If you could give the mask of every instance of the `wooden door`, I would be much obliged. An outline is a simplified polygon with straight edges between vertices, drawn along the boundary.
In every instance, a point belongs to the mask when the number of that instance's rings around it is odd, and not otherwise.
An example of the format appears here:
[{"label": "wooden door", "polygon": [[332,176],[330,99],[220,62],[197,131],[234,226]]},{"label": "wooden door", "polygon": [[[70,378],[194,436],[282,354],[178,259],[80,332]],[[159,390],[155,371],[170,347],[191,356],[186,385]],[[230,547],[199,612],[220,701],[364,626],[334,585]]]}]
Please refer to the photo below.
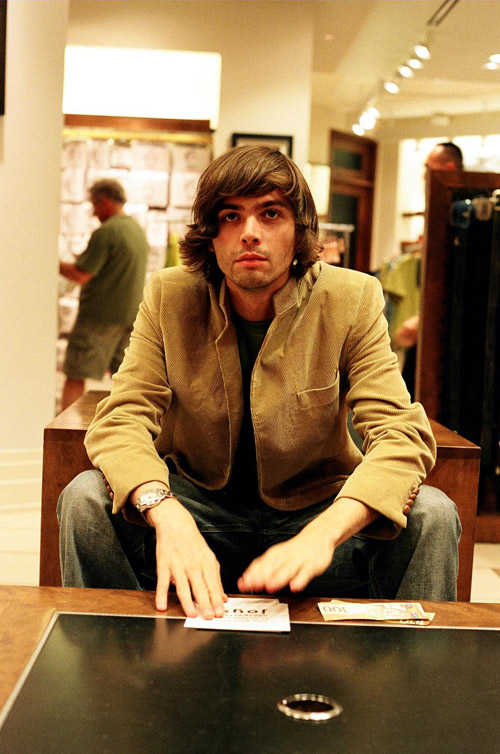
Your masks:
[{"label": "wooden door", "polygon": [[354,225],[355,229],[351,237],[349,256],[346,266],[365,272],[370,272],[372,222],[377,143],[373,140],[332,130],[330,148],[331,179],[329,213],[329,222]]}]

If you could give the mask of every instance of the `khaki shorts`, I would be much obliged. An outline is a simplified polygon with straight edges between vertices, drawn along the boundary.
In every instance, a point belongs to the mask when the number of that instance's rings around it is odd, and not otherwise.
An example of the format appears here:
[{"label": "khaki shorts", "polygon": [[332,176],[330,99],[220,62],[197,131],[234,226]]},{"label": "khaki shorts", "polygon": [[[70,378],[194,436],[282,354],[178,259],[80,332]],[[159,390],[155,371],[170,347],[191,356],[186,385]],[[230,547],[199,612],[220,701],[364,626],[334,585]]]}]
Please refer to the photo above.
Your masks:
[{"label": "khaki shorts", "polygon": [[132,326],[119,324],[101,324],[90,320],[77,320],[69,338],[63,369],[64,374],[70,379],[78,380],[87,379],[101,380],[108,369],[112,374],[117,371],[123,359],[125,349],[129,342]]}]

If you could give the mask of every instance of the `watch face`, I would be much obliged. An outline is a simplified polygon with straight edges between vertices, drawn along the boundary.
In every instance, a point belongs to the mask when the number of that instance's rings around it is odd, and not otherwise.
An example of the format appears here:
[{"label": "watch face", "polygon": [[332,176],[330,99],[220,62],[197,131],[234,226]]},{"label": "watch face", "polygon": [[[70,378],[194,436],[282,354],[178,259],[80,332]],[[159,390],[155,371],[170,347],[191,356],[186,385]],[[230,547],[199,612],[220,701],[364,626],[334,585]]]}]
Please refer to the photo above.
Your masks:
[{"label": "watch face", "polygon": [[143,511],[160,503],[164,498],[169,496],[169,491],[165,489],[166,490],[153,490],[143,493],[138,499],[135,504],[139,511]]}]

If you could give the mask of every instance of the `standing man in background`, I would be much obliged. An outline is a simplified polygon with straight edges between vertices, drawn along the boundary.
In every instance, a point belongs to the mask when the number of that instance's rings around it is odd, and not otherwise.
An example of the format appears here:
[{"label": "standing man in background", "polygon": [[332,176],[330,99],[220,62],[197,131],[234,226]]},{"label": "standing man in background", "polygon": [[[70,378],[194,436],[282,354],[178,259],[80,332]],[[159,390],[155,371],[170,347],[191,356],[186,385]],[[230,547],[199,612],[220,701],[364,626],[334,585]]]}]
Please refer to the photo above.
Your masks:
[{"label": "standing man in background", "polygon": [[83,392],[86,378],[100,380],[108,369],[113,374],[121,364],[143,293],[149,248],[145,232],[134,219],[124,213],[125,192],[121,184],[113,179],[104,178],[95,182],[89,189],[89,197],[101,225],[92,235],[86,250],[73,263],[59,262],[59,273],[82,286],[77,319],[69,339],[63,370],[66,376],[62,400],[62,410],[72,404]]}]

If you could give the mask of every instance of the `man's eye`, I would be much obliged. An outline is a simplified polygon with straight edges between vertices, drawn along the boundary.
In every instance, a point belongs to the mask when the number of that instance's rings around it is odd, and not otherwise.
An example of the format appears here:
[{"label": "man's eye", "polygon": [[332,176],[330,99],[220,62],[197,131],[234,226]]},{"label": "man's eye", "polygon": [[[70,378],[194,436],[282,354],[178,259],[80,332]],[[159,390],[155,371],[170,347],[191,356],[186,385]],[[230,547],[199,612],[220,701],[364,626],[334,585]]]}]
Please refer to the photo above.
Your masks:
[{"label": "man's eye", "polygon": [[236,213],[232,212],[226,214],[222,216],[220,221],[223,222],[234,222],[237,218],[237,217]]},{"label": "man's eye", "polygon": [[278,216],[279,218],[279,213],[277,210],[273,209],[268,209],[266,212],[267,217],[271,219],[276,219]]}]

